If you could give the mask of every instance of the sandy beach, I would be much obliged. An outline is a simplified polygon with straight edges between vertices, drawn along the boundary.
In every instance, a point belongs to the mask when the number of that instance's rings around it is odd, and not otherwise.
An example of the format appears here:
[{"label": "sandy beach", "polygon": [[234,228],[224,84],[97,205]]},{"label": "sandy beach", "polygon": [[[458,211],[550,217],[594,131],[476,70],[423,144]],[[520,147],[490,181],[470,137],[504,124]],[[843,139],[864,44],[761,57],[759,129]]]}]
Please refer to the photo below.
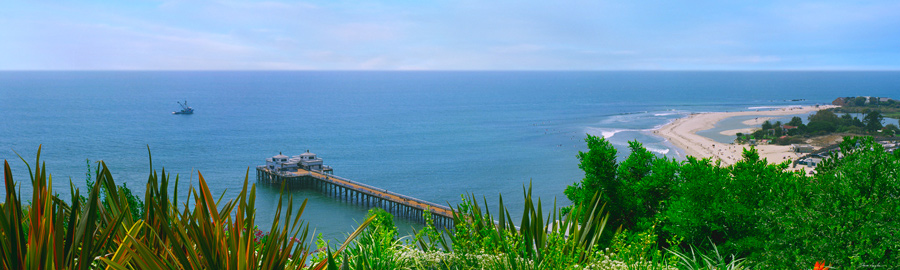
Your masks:
[{"label": "sandy beach", "polygon": [[756,117],[758,118],[742,121],[742,124],[755,126],[759,126],[761,125],[766,121],[772,120],[776,118],[774,117]]},{"label": "sandy beach", "polygon": [[[741,159],[742,151],[747,145],[724,144],[700,135],[696,132],[713,128],[715,124],[724,119],[737,116],[750,116],[757,115],[762,116],[756,119],[748,120],[752,124],[759,123],[772,118],[763,116],[777,116],[799,114],[835,107],[831,105],[824,106],[808,106],[785,108],[775,110],[761,111],[719,112],[693,114],[684,118],[678,119],[660,128],[655,133],[663,137],[685,151],[687,155],[703,158],[711,158],[715,160],[721,160],[724,165],[731,165]],[[790,146],[770,145],[756,145],[761,157],[772,163],[778,163],[800,157],[791,151]],[[736,130],[722,131],[730,133],[745,132],[753,129],[740,129]]]}]

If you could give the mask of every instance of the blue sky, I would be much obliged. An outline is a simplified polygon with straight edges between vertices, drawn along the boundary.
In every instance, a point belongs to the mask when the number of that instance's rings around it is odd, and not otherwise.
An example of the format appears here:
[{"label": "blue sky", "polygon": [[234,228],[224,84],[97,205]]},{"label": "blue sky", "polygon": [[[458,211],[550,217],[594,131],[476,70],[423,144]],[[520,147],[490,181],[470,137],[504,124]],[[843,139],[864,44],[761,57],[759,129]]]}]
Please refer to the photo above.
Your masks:
[{"label": "blue sky", "polygon": [[99,1],[4,1],[0,6],[0,70],[556,70],[900,70],[900,1],[513,1]]}]

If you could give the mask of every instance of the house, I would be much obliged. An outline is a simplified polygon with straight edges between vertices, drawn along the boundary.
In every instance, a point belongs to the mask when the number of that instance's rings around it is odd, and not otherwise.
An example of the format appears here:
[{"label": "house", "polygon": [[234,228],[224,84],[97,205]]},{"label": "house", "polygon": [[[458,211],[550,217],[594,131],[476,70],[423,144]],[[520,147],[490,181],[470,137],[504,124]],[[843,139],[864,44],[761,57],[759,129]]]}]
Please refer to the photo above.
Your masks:
[{"label": "house", "polygon": [[282,155],[284,154],[279,153],[279,154],[274,156],[271,158],[266,159],[266,167],[270,170],[280,170],[283,168],[283,164],[287,163],[288,161],[288,156]]},{"label": "house", "polygon": [[266,159],[266,168],[273,171],[295,171],[299,169],[310,171],[316,171],[328,173],[332,173],[333,171],[331,167],[323,164],[323,160],[307,150],[307,152],[289,158],[281,153],[271,158]]},{"label": "house", "polygon": [[798,153],[810,153],[814,151],[814,149],[811,145],[805,144],[792,144],[791,147],[792,151]]},{"label": "house", "polygon": [[798,164],[804,165],[812,167],[816,167],[818,164],[822,162],[822,158],[818,157],[810,157],[808,158],[802,159],[798,161]]},{"label": "house", "polygon": [[324,167],[322,159],[317,157],[314,153],[310,153],[308,149],[307,152],[293,157],[297,159],[300,168],[307,170],[321,171]]}]

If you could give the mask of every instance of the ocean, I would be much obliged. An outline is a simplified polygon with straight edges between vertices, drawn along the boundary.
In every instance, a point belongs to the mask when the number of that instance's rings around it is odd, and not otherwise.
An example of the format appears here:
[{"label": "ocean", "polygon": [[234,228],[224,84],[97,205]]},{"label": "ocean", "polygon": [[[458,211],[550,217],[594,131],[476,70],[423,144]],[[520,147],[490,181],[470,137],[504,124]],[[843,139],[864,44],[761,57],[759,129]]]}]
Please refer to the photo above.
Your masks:
[{"label": "ocean", "polygon": [[[255,182],[255,167],[276,154],[295,155],[310,150],[334,168],[334,174],[435,203],[457,205],[462,194],[471,193],[484,197],[494,212],[499,193],[515,215],[522,211],[523,187],[531,185],[548,209],[555,199],[558,206],[569,205],[562,190],[583,178],[576,155],[585,149],[584,134],[604,135],[620,150],[619,159],[627,157],[627,141],[636,139],[657,154],[682,159],[684,153],[651,131],[689,113],[820,104],[828,104],[837,97],[863,95],[897,97],[900,72],[683,72],[650,71],[568,72],[461,72],[439,71],[405,72],[356,71],[64,71],[0,71],[0,158],[9,161],[24,198],[31,195],[27,169],[16,153],[33,165],[38,146],[42,144],[41,160],[52,175],[54,191],[67,198],[69,181],[84,188],[86,160],[106,162],[118,183],[124,183],[142,198],[149,170],[148,145],[152,153],[154,169],[178,174],[183,190],[202,174],[214,192],[232,200],[240,189],[249,168],[250,182]],[[288,190],[295,200],[310,199],[303,218],[326,239],[342,239],[364,219],[367,209],[304,190]],[[260,186],[257,191],[258,223],[270,224],[278,197],[278,188]],[[182,99],[195,109],[194,115],[172,115]],[[406,232],[415,225],[398,218],[397,225]]]}]

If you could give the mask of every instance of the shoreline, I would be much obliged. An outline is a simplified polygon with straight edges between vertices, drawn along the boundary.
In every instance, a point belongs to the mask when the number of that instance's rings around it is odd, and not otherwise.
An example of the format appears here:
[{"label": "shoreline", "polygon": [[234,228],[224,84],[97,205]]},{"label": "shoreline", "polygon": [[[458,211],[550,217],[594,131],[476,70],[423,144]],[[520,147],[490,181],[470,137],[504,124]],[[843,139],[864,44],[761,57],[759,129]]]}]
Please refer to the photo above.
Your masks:
[{"label": "shoreline", "polygon": [[[724,144],[697,134],[697,132],[713,128],[719,121],[736,116],[778,116],[802,114],[829,108],[838,107],[833,105],[824,105],[818,106],[809,105],[804,106],[762,111],[714,112],[692,114],[686,117],[677,119],[652,132],[664,138],[685,152],[685,154],[699,158],[710,158],[714,161],[719,160],[725,165],[733,165],[742,158],[742,151],[747,145]],[[800,156],[791,151],[791,146],[787,146],[763,144],[755,146],[761,157],[772,163],[779,163],[784,161],[796,159]]]}]

